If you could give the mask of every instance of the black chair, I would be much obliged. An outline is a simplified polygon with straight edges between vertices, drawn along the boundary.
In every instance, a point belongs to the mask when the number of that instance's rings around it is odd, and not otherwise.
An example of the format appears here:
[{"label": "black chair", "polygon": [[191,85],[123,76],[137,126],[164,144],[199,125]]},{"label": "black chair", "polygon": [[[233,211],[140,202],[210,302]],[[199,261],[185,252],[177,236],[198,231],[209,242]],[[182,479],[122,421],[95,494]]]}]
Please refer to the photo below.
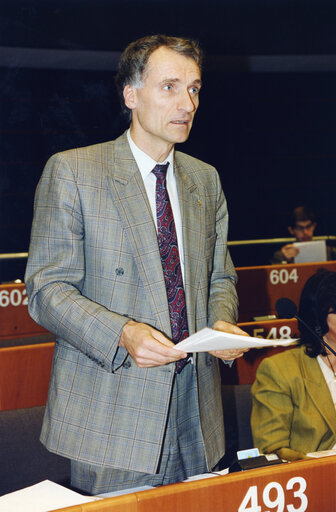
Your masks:
[{"label": "black chair", "polygon": [[47,479],[70,488],[70,460],[51,453],[40,443],[39,439],[45,406],[37,407],[22,409],[4,411],[0,411],[0,495],[15,491]]}]

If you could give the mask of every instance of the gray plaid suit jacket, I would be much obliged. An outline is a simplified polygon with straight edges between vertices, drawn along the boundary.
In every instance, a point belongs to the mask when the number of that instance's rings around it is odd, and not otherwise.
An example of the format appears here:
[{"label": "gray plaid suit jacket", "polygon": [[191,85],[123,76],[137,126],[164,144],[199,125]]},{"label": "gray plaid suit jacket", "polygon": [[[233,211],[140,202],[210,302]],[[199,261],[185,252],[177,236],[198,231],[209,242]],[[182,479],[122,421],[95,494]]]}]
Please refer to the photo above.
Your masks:
[{"label": "gray plaid suit jacket", "polygon": [[[139,369],[124,348],[118,346],[122,327],[131,319],[147,323],[171,337],[170,323],[166,292],[155,227],[143,182],[124,134],[114,141],[56,154],[48,161],[36,191],[33,223],[25,281],[29,298],[29,311],[34,320],[56,335],[56,343],[47,403],[41,439],[49,450],[74,460],[127,470],[154,473],[158,465],[167,416],[175,364],[149,369]],[[226,246],[228,217],[225,200],[215,168],[180,152],[175,153],[175,169],[182,217],[185,264],[185,290],[190,334],[220,319],[236,322],[237,300],[235,289],[235,272]],[[199,394],[199,409],[208,467],[213,467],[224,453],[224,436],[218,360],[207,353],[196,356]]]}]

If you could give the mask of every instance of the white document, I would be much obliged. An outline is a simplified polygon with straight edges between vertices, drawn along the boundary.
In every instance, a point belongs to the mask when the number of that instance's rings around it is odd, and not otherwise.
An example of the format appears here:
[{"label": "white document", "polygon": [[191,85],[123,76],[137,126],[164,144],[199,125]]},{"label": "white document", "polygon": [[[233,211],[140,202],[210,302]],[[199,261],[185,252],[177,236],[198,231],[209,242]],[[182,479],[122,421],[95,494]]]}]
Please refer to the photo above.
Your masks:
[{"label": "white document", "polygon": [[80,494],[48,480],[46,480],[37,484],[5,495],[0,497],[0,512],[17,512],[21,511],[28,512],[46,512],[53,511],[57,509],[85,503],[97,500],[100,498],[89,496],[84,496]]},{"label": "white document", "polygon": [[299,253],[294,259],[294,263],[316,262],[327,261],[326,240],[320,241],[300,242],[296,242],[292,245],[299,249]]},{"label": "white document", "polygon": [[146,486],[142,486],[133,488],[122,489],[117,491],[113,491],[97,495],[97,497],[106,498],[119,496],[132,493],[145,491],[148,490],[153,489],[156,487],[144,485]]},{"label": "white document", "polygon": [[182,482],[188,482],[195,481],[215,477],[220,475],[216,473],[209,473],[199,474],[189,477]]},{"label": "white document", "polygon": [[178,350],[182,350],[186,352],[203,352],[217,350],[233,349],[252,348],[260,348],[276,346],[286,346],[296,344],[297,339],[264,339],[241,335],[237,335],[216,330],[209,328],[205,328],[190,336],[184,340],[178,343],[173,347]]},{"label": "white document", "polygon": [[335,456],[336,454],[336,449],[330,449],[332,450],[319,451],[315,452],[307,453],[307,456],[315,458],[320,458],[330,456]]}]

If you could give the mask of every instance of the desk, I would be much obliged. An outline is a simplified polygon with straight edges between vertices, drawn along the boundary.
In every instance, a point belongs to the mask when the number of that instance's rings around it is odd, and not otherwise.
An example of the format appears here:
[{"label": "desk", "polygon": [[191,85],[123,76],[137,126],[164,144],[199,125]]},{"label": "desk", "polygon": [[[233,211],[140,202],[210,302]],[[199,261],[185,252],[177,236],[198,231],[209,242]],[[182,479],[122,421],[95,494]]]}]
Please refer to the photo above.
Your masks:
[{"label": "desk", "polygon": [[[298,305],[302,288],[307,279],[321,267],[336,271],[336,261],[317,263],[295,264],[272,266],[240,267],[236,269],[238,277],[237,291],[239,299],[239,322],[250,322],[254,316],[276,313],[275,306],[276,301],[282,297],[288,297]],[[29,315],[27,306],[28,300],[24,283],[12,283],[0,285],[0,339],[8,339],[49,333],[44,328],[35,323]]]},{"label": "desk", "polygon": [[258,349],[251,349],[240,358],[239,357],[231,368],[225,364],[220,365],[222,383],[231,385],[236,384],[252,384],[255,379],[256,371],[262,359],[283,351],[291,349],[291,347],[272,347],[272,339],[283,338],[295,338],[299,337],[298,320],[294,319],[278,319],[266,321],[250,322],[244,322],[238,323],[239,327],[253,337],[257,337],[269,339],[270,343],[270,347]]},{"label": "desk", "polygon": [[0,410],[18,409],[43,405],[46,403],[54,348],[54,343],[45,343],[41,344],[29,345],[4,348],[0,348]]},{"label": "desk", "polygon": [[332,271],[336,271],[336,261],[329,262],[294,264],[271,266],[242,267],[236,268],[238,279],[237,290],[239,301],[239,322],[246,322],[251,321],[253,317],[276,313],[275,304],[279,298],[286,297],[292,300],[298,306],[302,288],[309,277],[315,273],[320,268],[326,268]]},{"label": "desk", "polygon": [[59,512],[168,512],[302,512],[332,512],[336,510],[336,495],[335,491],[336,475],[336,456],[319,459],[301,461],[247,471],[209,479],[160,487],[155,489],[76,506],[59,509]]},{"label": "desk", "polygon": [[252,349],[243,355],[244,356],[236,360],[236,378],[235,383],[242,384],[253,384],[256,374],[257,369],[260,363],[265,357],[269,357],[285,350],[289,350],[293,347],[271,347],[271,340],[278,338],[295,338],[299,337],[298,323],[296,319],[279,319],[269,321],[240,323],[239,327],[250,334],[251,336],[269,339],[270,343],[270,348]]}]

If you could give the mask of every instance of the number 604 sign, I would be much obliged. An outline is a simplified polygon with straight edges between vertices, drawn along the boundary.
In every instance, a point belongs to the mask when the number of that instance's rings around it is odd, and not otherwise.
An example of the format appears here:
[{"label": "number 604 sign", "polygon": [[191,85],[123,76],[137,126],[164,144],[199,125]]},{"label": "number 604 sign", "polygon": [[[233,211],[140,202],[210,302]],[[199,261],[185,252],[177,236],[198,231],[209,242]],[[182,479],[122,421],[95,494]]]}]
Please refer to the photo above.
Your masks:
[{"label": "number 604 sign", "polygon": [[305,494],[306,486],[306,482],[304,478],[300,477],[294,477],[287,482],[286,491],[291,491],[286,493],[286,501],[285,498],[285,493],[281,484],[277,482],[270,482],[263,488],[262,497],[263,506],[259,505],[258,500],[258,490],[257,486],[251,486],[246,493],[239,507],[238,512],[274,512],[284,512],[285,510],[288,512],[306,512],[308,504],[308,499]]}]

